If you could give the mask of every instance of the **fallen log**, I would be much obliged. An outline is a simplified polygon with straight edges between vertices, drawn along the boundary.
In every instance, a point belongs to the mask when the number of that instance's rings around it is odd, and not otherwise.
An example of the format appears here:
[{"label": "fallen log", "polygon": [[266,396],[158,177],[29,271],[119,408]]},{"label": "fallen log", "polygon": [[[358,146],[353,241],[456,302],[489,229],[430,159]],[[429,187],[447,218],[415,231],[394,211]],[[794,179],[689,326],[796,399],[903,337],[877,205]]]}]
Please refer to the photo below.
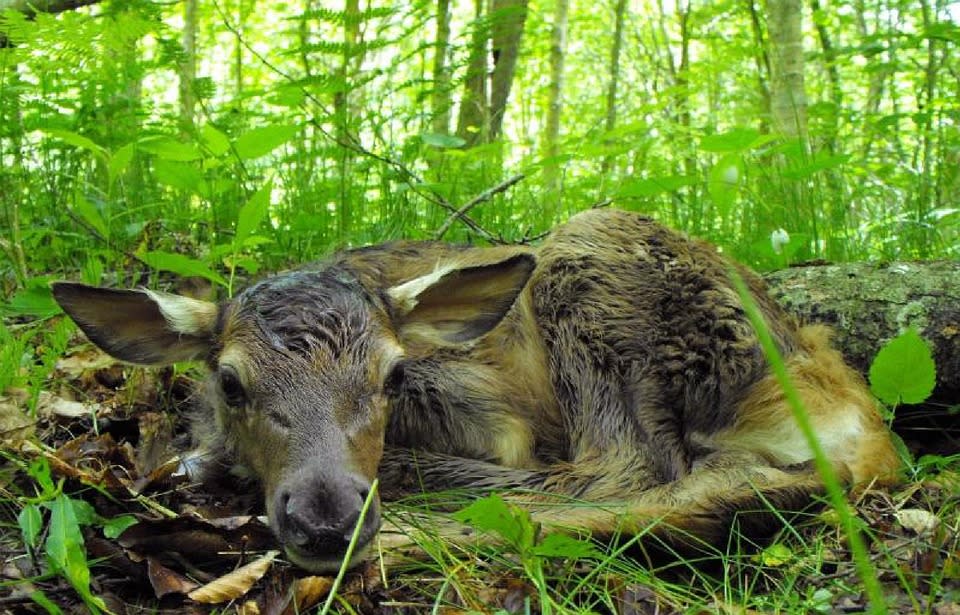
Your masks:
[{"label": "fallen log", "polygon": [[836,331],[835,341],[850,363],[866,375],[879,347],[908,327],[914,326],[930,344],[937,367],[937,385],[933,398],[948,404],[960,404],[960,262],[948,261],[927,262],[855,263],[793,267],[765,275],[773,296],[790,311],[806,322],[820,322],[831,325]]}]

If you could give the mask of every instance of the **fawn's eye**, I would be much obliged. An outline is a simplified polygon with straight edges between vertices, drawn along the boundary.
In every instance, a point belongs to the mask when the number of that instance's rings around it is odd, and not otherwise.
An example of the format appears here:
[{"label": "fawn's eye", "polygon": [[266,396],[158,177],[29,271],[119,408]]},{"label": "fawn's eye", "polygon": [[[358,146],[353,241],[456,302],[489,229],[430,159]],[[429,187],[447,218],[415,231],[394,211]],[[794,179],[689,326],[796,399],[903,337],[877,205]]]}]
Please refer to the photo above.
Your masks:
[{"label": "fawn's eye", "polygon": [[225,400],[228,405],[234,408],[242,407],[246,401],[246,394],[237,372],[234,368],[228,365],[222,365],[219,369],[219,383]]}]

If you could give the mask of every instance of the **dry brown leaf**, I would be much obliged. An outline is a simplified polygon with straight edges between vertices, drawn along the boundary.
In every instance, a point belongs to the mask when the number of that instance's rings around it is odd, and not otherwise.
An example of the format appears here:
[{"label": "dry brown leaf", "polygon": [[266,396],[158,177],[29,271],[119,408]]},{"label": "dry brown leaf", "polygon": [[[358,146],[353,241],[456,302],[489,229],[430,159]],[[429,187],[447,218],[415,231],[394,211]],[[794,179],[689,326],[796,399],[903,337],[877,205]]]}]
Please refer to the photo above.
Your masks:
[{"label": "dry brown leaf", "polygon": [[217,604],[237,599],[247,593],[250,589],[269,569],[279,551],[270,551],[256,560],[229,573],[189,593],[188,597],[195,601],[207,604]]},{"label": "dry brown leaf", "polygon": [[285,608],[282,615],[293,615],[297,613],[303,613],[315,606],[328,595],[333,585],[333,579],[329,577],[310,576],[301,578],[295,580],[294,589],[294,601]]},{"label": "dry brown leaf", "polygon": [[65,418],[78,418],[87,416],[91,416],[100,410],[100,404],[89,404],[65,399],[50,393],[46,391],[42,391],[39,396],[37,406],[37,414],[44,417],[57,416]]},{"label": "dry brown leaf", "polygon": [[102,369],[117,364],[118,361],[97,348],[90,345],[89,348],[74,353],[57,361],[56,368],[60,371],[69,376],[78,376],[86,370],[91,370]]},{"label": "dry brown leaf", "polygon": [[147,557],[147,564],[148,577],[156,597],[160,599],[167,595],[174,594],[187,594],[197,588],[198,584],[188,579],[168,568],[152,557]]},{"label": "dry brown leaf", "polygon": [[902,509],[896,512],[897,521],[906,529],[910,530],[920,536],[932,534],[936,530],[939,525],[940,521],[934,514],[926,510],[920,509]]},{"label": "dry brown leaf", "polygon": [[33,436],[35,429],[36,419],[28,415],[25,408],[14,399],[5,397],[0,399],[0,442],[11,443],[18,443]]}]

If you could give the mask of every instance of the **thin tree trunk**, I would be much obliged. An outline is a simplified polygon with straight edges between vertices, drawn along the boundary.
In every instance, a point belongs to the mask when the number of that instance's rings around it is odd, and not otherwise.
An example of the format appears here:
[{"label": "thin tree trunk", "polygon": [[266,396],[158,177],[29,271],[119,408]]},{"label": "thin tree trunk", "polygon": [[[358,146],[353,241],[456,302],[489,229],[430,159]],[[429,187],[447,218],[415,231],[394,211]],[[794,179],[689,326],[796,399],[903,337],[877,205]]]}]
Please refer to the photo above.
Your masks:
[{"label": "thin tree trunk", "polygon": [[196,77],[196,42],[197,20],[197,0],[184,0],[184,25],[182,37],[183,58],[178,68],[180,109],[179,125],[181,133],[185,135],[193,132],[196,101],[194,90],[194,84]]},{"label": "thin tree trunk", "polygon": [[359,0],[345,0],[345,16],[343,28],[343,51],[338,71],[339,89],[334,95],[334,112],[339,158],[339,174],[338,239],[342,241],[351,230],[353,214],[352,191],[352,166],[353,158],[351,149],[345,146],[350,140],[349,124],[350,120],[350,104],[349,95],[351,88],[350,82],[352,78],[351,61],[356,52],[359,34]]},{"label": "thin tree trunk", "polygon": [[528,0],[492,0],[493,11],[492,38],[493,68],[490,103],[490,141],[496,140],[500,135],[504,116],[514,78],[527,11]]},{"label": "thin tree trunk", "polygon": [[457,135],[465,141],[468,148],[480,143],[486,142],[489,132],[487,94],[487,45],[489,41],[488,30],[481,21],[483,14],[484,0],[475,0],[475,18],[468,62],[464,85],[464,92],[460,104],[457,129]]},{"label": "thin tree trunk", "polygon": [[770,123],[768,118],[772,117],[770,88],[767,79],[772,71],[768,52],[766,46],[760,17],[754,0],[746,0],[746,5],[751,18],[751,27],[754,38],[756,50],[754,57],[756,68],[758,90],[761,97],[761,112],[759,116],[759,129],[763,132],[768,131]]},{"label": "thin tree trunk", "polygon": [[811,0],[811,7],[815,17],[813,20],[823,54],[824,64],[830,87],[830,99],[834,107],[833,119],[826,137],[826,144],[831,152],[836,151],[837,120],[843,107],[843,96],[837,64],[838,60],[836,51],[832,41],[832,37],[823,20],[815,18],[822,10],[819,0]]},{"label": "thin tree trunk", "polygon": [[[920,257],[928,256],[930,244],[930,236],[927,227],[927,217],[929,212],[936,207],[933,173],[936,163],[934,155],[935,135],[934,122],[938,84],[939,79],[938,75],[941,62],[938,52],[939,43],[935,37],[928,37],[926,42],[927,52],[922,93],[917,103],[919,120],[919,142],[913,160],[913,168],[922,169],[917,178],[915,217],[917,233],[915,241]],[[924,29],[929,29],[935,19],[929,0],[919,0]]]},{"label": "thin tree trunk", "polygon": [[434,45],[433,69],[432,112],[432,128],[434,133],[446,135],[450,129],[451,110],[450,89],[450,76],[446,66],[447,54],[450,36],[450,0],[437,0],[436,11],[436,24],[437,29]]},{"label": "thin tree trunk", "polygon": [[772,77],[771,107],[775,129],[783,135],[804,139],[807,135],[807,102],[804,81],[804,64],[802,30],[802,5],[800,0],[767,0],[767,17]]},{"label": "thin tree trunk", "polygon": [[[559,153],[559,142],[564,81],[564,65],[566,50],[567,28],[569,0],[556,0],[554,19],[551,35],[550,60],[550,79],[548,91],[548,99],[547,118],[545,136],[545,153],[548,158],[555,158]],[[558,193],[560,189],[560,177],[558,165],[554,159],[546,168],[544,177],[547,190],[554,193]]]},{"label": "thin tree trunk", "polygon": [[235,49],[233,70],[234,90],[234,95],[238,101],[242,98],[243,92],[243,46],[244,26],[246,18],[246,12],[244,9],[244,0],[237,0],[236,28],[235,29]]},{"label": "thin tree trunk", "polygon": [[[606,93],[605,116],[605,130],[608,134],[616,127],[617,117],[617,99],[619,91],[620,71],[620,58],[622,50],[624,23],[626,8],[626,0],[616,0],[614,20],[614,35],[610,50],[609,78]],[[605,155],[601,167],[601,185],[606,184],[605,177],[612,167],[612,157]]]}]

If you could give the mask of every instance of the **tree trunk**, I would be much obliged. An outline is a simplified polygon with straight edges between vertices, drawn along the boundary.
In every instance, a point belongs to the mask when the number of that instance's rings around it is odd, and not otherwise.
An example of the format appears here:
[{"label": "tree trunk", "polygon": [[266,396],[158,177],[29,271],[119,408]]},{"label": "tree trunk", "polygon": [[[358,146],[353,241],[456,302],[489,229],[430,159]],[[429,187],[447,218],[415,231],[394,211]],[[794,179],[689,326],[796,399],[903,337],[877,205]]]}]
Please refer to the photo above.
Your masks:
[{"label": "tree trunk", "polygon": [[493,0],[493,21],[491,30],[493,65],[490,102],[490,130],[489,137],[492,142],[500,136],[505,111],[513,81],[527,12],[528,0]]},{"label": "tree trunk", "polygon": [[489,132],[487,94],[487,45],[489,40],[488,31],[482,21],[484,0],[475,0],[475,18],[469,56],[464,85],[464,92],[460,104],[457,129],[457,135],[465,141],[468,148],[480,143],[486,142]]},{"label": "tree trunk", "polygon": [[[606,93],[605,116],[605,130],[607,134],[615,128],[617,119],[617,99],[619,87],[620,71],[620,57],[622,49],[625,12],[626,12],[626,0],[616,0],[615,13],[614,34],[610,52],[609,79]],[[605,155],[601,167],[601,182],[605,183],[605,176],[613,165],[611,156]]]},{"label": "tree trunk", "polygon": [[911,325],[930,343],[937,367],[937,386],[935,396],[950,403],[960,402],[960,262],[935,261],[885,264],[854,263],[822,266],[797,267],[765,275],[774,298],[804,321],[825,323],[832,326],[836,333],[835,342],[852,365],[866,375],[879,347]]},{"label": "tree trunk", "polygon": [[196,42],[197,20],[197,0],[184,0],[184,25],[182,37],[183,58],[179,66],[179,84],[180,114],[179,121],[181,133],[185,135],[193,133],[196,101],[194,90],[194,82],[196,78]]},{"label": "tree trunk", "polygon": [[345,145],[350,142],[350,129],[349,124],[351,115],[349,95],[353,76],[351,61],[358,52],[357,47],[359,36],[359,0],[345,0],[343,32],[343,51],[338,71],[339,89],[334,95],[334,114],[337,143],[342,145],[338,148],[339,162],[339,201],[337,205],[338,240],[343,241],[352,228],[353,209],[352,196],[353,180],[352,176],[353,151]]},{"label": "tree trunk", "polygon": [[244,60],[243,47],[244,26],[246,19],[246,13],[244,9],[244,0],[237,0],[236,25],[234,39],[235,37],[234,61],[233,65],[234,95],[237,101],[237,108],[243,108],[240,104],[243,94],[243,64]]},{"label": "tree trunk", "polygon": [[807,102],[804,83],[804,64],[802,30],[802,5],[800,0],[767,0],[767,18],[772,78],[771,91],[771,106],[773,126],[783,135],[805,139],[807,134]]},{"label": "tree trunk", "polygon": [[[550,61],[550,78],[548,94],[548,103],[545,139],[545,153],[548,158],[556,157],[559,153],[558,143],[560,130],[564,76],[564,63],[566,50],[567,28],[569,0],[556,0],[553,28],[551,34]],[[556,161],[551,161],[545,170],[545,183],[548,191],[555,194],[559,193],[560,189],[558,166]]]},{"label": "tree trunk", "polygon": [[450,35],[450,0],[437,0],[436,15],[437,30],[434,44],[432,104],[432,129],[434,133],[444,135],[449,134],[451,114],[450,85],[450,76],[446,66],[447,53]]},{"label": "tree trunk", "polygon": [[761,20],[754,0],[746,0],[746,6],[751,18],[751,26],[756,50],[754,58],[756,68],[758,91],[761,98],[761,112],[759,122],[759,129],[763,132],[767,132],[772,113],[771,108],[771,92],[766,78],[772,73],[769,56],[766,48]]}]

